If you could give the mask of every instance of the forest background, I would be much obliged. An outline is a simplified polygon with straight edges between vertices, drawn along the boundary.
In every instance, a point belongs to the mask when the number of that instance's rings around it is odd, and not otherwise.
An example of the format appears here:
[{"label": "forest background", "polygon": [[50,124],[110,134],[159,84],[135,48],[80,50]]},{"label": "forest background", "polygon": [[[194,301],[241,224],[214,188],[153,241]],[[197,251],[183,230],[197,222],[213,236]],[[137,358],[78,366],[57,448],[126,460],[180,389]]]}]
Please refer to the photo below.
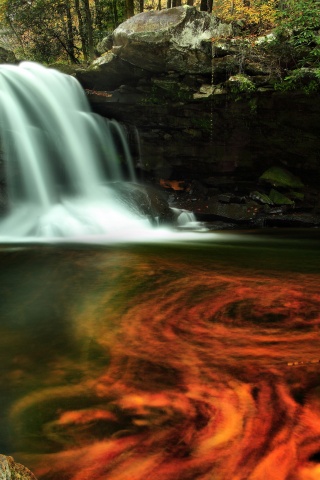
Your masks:
[{"label": "forest background", "polygon": [[320,67],[320,0],[0,0],[0,46],[14,52],[18,60],[31,60],[47,64],[59,62],[72,64],[91,63],[98,55],[97,44],[126,19],[140,12],[170,8],[186,4],[211,13],[223,21],[237,23],[243,36],[259,35],[271,29],[277,32],[277,41],[285,40],[286,45],[290,43],[293,50],[308,50],[306,57],[302,56],[304,66]]}]

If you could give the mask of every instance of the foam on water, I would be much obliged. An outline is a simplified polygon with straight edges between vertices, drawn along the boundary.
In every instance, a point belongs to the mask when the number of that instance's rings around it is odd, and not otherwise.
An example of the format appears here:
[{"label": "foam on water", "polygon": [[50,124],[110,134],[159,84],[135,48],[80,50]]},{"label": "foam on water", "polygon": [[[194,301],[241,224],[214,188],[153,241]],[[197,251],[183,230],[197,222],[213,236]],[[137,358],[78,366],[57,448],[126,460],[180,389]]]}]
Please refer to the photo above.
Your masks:
[{"label": "foam on water", "polygon": [[[114,240],[162,236],[161,231],[153,228],[148,220],[136,209],[130,209],[117,198],[112,183],[125,181],[121,162],[131,174],[131,181],[135,181],[133,167],[129,149],[121,126],[113,120],[107,120],[91,112],[84,90],[73,77],[31,62],[22,62],[19,66],[7,65],[0,66],[1,144],[5,159],[6,183],[9,211],[0,223],[0,241],[12,239],[26,241],[45,240],[102,238]],[[188,223],[191,219],[184,213],[179,222]]]}]

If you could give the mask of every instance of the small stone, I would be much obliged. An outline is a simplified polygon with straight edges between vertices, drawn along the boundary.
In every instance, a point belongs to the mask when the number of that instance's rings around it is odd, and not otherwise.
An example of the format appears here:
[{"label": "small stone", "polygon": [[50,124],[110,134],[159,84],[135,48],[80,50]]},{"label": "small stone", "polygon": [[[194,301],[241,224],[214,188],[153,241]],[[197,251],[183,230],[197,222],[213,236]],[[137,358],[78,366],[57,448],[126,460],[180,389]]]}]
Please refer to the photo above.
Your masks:
[{"label": "small stone", "polygon": [[252,193],[251,191],[249,197],[252,199],[257,201],[263,204],[272,205],[273,203],[269,196],[265,194],[258,191],[253,191]]},{"label": "small stone", "polygon": [[202,132],[199,130],[194,129],[191,128],[183,130],[184,133],[190,137],[194,138],[198,138],[202,137]]},{"label": "small stone", "polygon": [[230,203],[233,196],[230,194],[222,194],[218,196],[218,201],[222,203]]},{"label": "small stone", "polygon": [[21,464],[15,462],[11,456],[0,455],[0,480],[37,480],[36,478],[30,470]]},{"label": "small stone", "polygon": [[201,94],[210,95],[213,93],[214,87],[212,85],[208,84],[204,84],[200,87],[199,91]]}]

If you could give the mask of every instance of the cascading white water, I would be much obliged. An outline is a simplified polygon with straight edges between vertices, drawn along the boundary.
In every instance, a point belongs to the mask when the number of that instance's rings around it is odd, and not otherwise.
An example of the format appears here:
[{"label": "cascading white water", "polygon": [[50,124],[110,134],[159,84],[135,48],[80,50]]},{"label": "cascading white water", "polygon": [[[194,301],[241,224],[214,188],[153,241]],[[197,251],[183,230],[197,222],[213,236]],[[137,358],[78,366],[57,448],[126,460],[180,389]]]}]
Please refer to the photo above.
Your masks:
[{"label": "cascading white water", "polygon": [[127,144],[120,126],[117,122],[104,119],[91,112],[86,96],[79,83],[72,77],[31,62],[22,62],[19,66],[0,65],[0,127],[1,146],[4,156],[9,213],[0,221],[0,237],[16,237],[20,238],[39,237],[74,237],[114,233],[123,229],[132,231],[132,227],[151,228],[148,220],[129,210],[115,198],[115,191],[107,183],[124,180],[119,158],[123,156],[134,182],[134,173]]},{"label": "cascading white water", "polygon": [[[143,215],[137,206],[129,204],[128,199],[121,199],[121,188],[115,186],[124,180],[121,162],[125,164],[132,183],[136,180],[130,153],[122,127],[115,120],[107,120],[92,112],[82,87],[75,78],[32,62],[22,62],[19,66],[9,65],[0,65],[0,142],[6,174],[6,189],[8,212],[0,221],[0,242],[67,238],[79,241],[90,241],[101,236],[106,240],[137,240],[142,238],[155,239],[154,230],[147,215]],[[173,210],[177,225],[186,224],[193,226],[195,220],[192,212]],[[162,239],[164,231],[157,229],[156,238]]]}]

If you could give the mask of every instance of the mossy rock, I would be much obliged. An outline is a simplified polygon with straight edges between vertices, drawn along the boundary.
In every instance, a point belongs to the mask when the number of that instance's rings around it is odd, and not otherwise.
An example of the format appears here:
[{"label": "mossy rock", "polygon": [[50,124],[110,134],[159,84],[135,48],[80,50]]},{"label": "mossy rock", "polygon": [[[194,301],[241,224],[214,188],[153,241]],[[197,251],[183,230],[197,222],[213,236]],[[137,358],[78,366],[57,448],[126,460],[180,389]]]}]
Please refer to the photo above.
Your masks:
[{"label": "mossy rock", "polygon": [[157,79],[158,78],[152,78],[152,83],[157,90],[160,94],[164,92],[166,96],[171,98],[174,101],[186,101],[192,99],[193,91],[187,86],[182,84],[178,81],[174,79],[161,78]]},{"label": "mossy rock", "polygon": [[303,201],[304,199],[304,193],[295,191],[290,191],[290,197],[298,200]]},{"label": "mossy rock", "polygon": [[294,205],[294,201],[289,198],[276,190],[272,189],[271,190],[269,196],[269,197],[274,204],[277,205]]},{"label": "mossy rock", "polygon": [[259,179],[277,187],[283,187],[291,189],[300,189],[304,187],[304,185],[299,178],[287,170],[281,167],[271,167],[262,174]]},{"label": "mossy rock", "polygon": [[48,68],[51,68],[57,70],[62,73],[70,75],[74,75],[76,71],[77,68],[79,68],[79,65],[77,65],[73,64],[73,65],[61,63],[53,63],[48,65]]},{"label": "mossy rock", "polygon": [[274,204],[273,203],[269,196],[264,193],[262,193],[258,191],[254,191],[250,193],[250,198],[263,204],[270,205]]},{"label": "mossy rock", "polygon": [[235,74],[237,75],[230,76],[228,80],[225,82],[225,86],[230,90],[230,92],[235,94],[250,93],[254,92],[256,90],[256,86],[255,85],[249,76],[242,74]]}]

